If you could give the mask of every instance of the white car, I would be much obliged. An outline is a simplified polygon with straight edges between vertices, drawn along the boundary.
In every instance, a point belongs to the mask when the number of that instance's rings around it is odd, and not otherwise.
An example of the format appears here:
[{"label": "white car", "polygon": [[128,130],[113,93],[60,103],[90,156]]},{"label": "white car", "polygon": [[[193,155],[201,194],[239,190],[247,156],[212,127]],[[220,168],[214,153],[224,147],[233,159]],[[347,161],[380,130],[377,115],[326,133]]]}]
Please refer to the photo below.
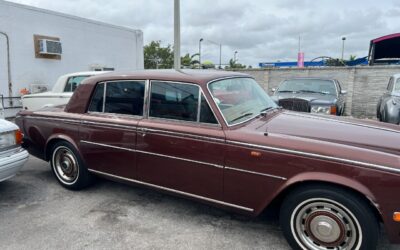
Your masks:
[{"label": "white car", "polygon": [[0,182],[8,179],[16,175],[16,174],[22,167],[28,159],[29,155],[27,151],[21,147],[21,144],[23,136],[17,125],[3,119],[0,119]]},{"label": "white car", "polygon": [[0,119],[4,119],[5,117],[4,110],[2,102],[2,100],[0,100]]},{"label": "white car", "polygon": [[59,78],[51,91],[41,93],[25,95],[21,97],[23,109],[26,110],[30,110],[34,111],[40,109],[44,107],[48,107],[67,104],[77,86],[85,79],[91,76],[99,74],[106,73],[106,71],[89,71],[87,72],[80,72],[68,74],[64,75]]}]

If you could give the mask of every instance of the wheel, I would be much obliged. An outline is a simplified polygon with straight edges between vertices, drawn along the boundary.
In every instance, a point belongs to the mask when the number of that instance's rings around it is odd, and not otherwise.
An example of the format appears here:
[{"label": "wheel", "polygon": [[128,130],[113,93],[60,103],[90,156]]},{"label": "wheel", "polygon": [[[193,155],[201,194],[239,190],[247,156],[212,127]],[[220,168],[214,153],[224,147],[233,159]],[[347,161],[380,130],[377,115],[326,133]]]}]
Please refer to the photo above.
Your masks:
[{"label": "wheel", "polygon": [[70,143],[63,141],[55,144],[52,149],[51,161],[51,167],[54,174],[57,179],[62,186],[68,189],[74,190],[78,190],[82,189],[91,184],[92,180],[92,176],[88,171],[79,155],[74,147]]},{"label": "wheel", "polygon": [[379,232],[379,225],[377,220],[369,205],[362,199],[350,192],[341,188],[330,186],[307,186],[290,193],[283,202],[280,213],[280,221],[283,232],[286,238],[293,249],[306,249],[315,250],[338,249],[376,249]]}]

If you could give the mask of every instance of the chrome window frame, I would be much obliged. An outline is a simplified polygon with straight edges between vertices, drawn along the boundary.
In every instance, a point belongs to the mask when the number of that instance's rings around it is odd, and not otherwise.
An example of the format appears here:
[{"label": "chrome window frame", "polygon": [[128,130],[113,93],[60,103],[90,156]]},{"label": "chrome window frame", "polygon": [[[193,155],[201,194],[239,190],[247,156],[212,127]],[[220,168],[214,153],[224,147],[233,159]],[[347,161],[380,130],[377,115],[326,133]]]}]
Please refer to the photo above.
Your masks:
[{"label": "chrome window frame", "polygon": [[[95,111],[89,111],[91,101],[92,101],[93,96],[91,96],[91,99],[86,112],[87,114],[91,114],[110,115],[126,117],[143,118],[145,117],[146,103],[146,92],[148,80],[144,80],[140,79],[136,80],[137,79],[132,79],[130,80],[119,80],[103,81],[96,83],[96,89],[99,84],[104,84],[103,97],[102,111],[101,112]],[[142,115],[137,115],[123,114],[117,113],[105,112],[106,95],[107,87],[107,83],[109,83],[110,82],[143,82],[144,84],[144,89],[143,102],[142,111],[143,109]]]},{"label": "chrome window frame", "polygon": [[[207,126],[213,127],[217,127],[221,128],[222,126],[210,104],[200,85],[198,84],[186,82],[173,81],[163,80],[149,80],[148,96],[147,97],[148,99],[147,114],[146,118],[150,120],[161,120],[175,122],[186,124],[206,125]],[[196,121],[189,121],[176,119],[168,118],[156,117],[150,116],[151,100],[151,90],[153,82],[171,83],[180,84],[192,85],[197,87],[199,91],[198,96],[197,117]],[[210,123],[200,122],[201,100],[201,99],[202,94],[203,95],[213,114],[217,123],[217,124]]]},{"label": "chrome window frame", "polygon": [[[259,116],[261,114],[257,114],[248,119],[245,120],[234,124],[229,124],[226,119],[218,105],[213,98],[213,101],[223,119],[227,127],[233,127],[239,125],[240,125],[253,119]],[[205,85],[207,85],[207,89],[211,97],[214,98],[212,93],[209,87],[209,85],[215,82],[223,80],[232,79],[242,78],[253,79],[255,82],[255,78],[254,78],[250,76],[232,76],[228,77],[218,78],[210,81]],[[257,81],[256,83],[258,84]]]}]

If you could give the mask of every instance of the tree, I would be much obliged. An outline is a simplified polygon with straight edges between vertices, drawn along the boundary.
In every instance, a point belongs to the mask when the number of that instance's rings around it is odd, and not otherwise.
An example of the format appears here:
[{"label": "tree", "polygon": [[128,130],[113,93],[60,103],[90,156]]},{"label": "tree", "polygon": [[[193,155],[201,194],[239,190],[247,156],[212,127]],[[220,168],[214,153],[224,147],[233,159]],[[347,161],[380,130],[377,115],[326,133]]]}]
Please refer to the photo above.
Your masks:
[{"label": "tree", "polygon": [[153,41],[149,44],[144,46],[144,65],[145,69],[169,69],[173,68],[174,60],[174,56],[173,51],[171,45],[169,45],[166,47],[161,47],[161,41]]},{"label": "tree", "polygon": [[190,56],[190,54],[188,53],[183,57],[181,57],[181,65],[185,68],[198,68],[199,61],[197,59],[193,59],[199,56],[199,54],[197,53]]},{"label": "tree", "polygon": [[215,68],[215,64],[213,62],[206,60],[208,61],[204,61],[202,64],[202,68],[205,69],[211,69]]},{"label": "tree", "polygon": [[350,61],[354,61],[356,59],[356,55],[350,55],[349,60]]},{"label": "tree", "polygon": [[237,63],[232,57],[229,62],[229,67],[226,69],[245,69],[246,67],[246,65],[241,65],[243,64]]}]

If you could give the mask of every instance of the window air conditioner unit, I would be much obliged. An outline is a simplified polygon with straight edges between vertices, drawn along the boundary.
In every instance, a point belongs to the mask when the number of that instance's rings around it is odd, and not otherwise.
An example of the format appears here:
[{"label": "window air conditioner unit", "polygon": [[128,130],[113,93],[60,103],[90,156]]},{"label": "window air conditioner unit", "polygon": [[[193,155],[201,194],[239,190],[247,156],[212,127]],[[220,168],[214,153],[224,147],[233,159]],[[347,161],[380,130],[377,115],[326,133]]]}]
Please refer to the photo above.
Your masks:
[{"label": "window air conditioner unit", "polygon": [[61,55],[62,53],[62,48],[61,43],[60,41],[44,39],[39,39],[39,52],[40,54],[49,55]]}]

